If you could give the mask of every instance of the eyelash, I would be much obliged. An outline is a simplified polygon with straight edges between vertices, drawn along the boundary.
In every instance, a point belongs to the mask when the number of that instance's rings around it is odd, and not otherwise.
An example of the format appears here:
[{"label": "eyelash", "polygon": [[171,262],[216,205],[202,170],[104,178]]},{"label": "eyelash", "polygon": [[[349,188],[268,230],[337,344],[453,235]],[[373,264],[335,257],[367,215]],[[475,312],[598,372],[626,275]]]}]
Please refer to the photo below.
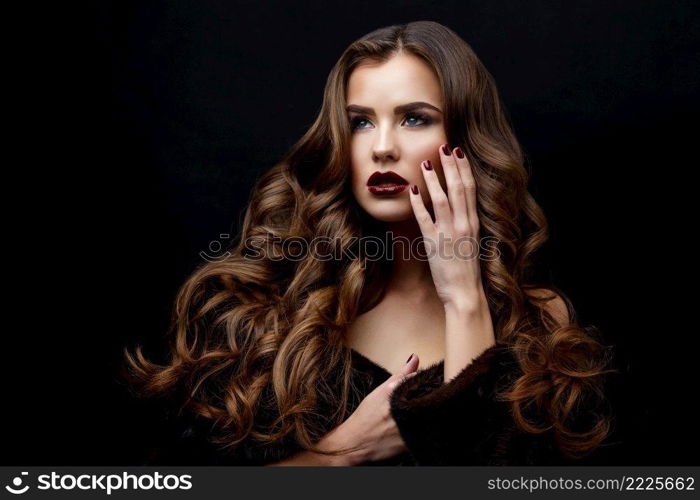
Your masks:
[{"label": "eyelash", "polygon": [[[405,117],[405,119],[416,118],[423,121],[423,123],[409,128],[415,128],[421,126],[428,125],[433,122],[430,116],[421,114],[413,113],[408,113]],[[351,131],[355,131],[358,123],[364,121],[368,121],[367,117],[363,116],[355,116],[350,122]]]}]

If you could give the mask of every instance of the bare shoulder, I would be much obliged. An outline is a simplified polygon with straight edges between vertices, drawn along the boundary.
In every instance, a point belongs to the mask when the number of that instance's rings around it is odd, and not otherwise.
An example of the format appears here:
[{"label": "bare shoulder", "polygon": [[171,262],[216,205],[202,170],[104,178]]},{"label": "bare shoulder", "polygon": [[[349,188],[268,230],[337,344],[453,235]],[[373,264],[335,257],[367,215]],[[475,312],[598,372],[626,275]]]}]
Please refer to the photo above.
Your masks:
[{"label": "bare shoulder", "polygon": [[547,288],[538,288],[534,289],[526,290],[526,293],[538,299],[542,299],[545,301],[543,306],[560,324],[567,325],[570,321],[569,312],[566,304],[559,294]]}]

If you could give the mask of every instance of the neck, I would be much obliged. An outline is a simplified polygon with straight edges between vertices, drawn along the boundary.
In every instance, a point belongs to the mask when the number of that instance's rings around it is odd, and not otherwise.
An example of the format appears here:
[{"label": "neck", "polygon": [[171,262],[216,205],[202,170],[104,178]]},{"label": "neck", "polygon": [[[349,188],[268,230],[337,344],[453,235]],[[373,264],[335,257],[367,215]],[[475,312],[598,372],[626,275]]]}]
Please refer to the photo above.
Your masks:
[{"label": "neck", "polygon": [[393,240],[399,237],[405,238],[404,242],[397,242],[393,248],[393,260],[389,262],[391,269],[390,277],[386,289],[388,293],[431,295],[436,294],[435,288],[431,273],[429,264],[426,257],[419,258],[416,254],[418,252],[417,245],[418,241],[422,241],[422,234],[417,222],[414,220],[386,223],[386,230],[391,232]]}]

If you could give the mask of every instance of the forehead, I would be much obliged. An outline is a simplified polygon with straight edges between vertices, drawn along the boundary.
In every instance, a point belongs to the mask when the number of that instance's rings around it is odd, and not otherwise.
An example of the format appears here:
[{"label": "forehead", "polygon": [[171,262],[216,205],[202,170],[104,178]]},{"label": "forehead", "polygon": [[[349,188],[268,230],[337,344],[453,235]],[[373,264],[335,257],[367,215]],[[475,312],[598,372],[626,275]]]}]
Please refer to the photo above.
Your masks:
[{"label": "forehead", "polygon": [[420,58],[411,54],[401,54],[381,64],[374,61],[364,61],[354,68],[348,80],[347,93],[347,104],[363,105],[377,108],[384,106],[391,108],[398,104],[415,101],[425,101],[440,107],[442,103],[440,85],[437,77],[431,68]]}]

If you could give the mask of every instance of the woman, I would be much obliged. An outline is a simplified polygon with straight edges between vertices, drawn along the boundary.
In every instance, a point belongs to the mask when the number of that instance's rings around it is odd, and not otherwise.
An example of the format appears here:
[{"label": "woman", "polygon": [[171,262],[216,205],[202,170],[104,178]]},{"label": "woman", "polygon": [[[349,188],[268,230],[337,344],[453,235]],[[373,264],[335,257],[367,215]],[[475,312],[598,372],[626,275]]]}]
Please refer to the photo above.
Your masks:
[{"label": "woman", "polygon": [[[377,30],[352,43],[328,75],[321,112],[310,129],[279,163],[258,180],[249,202],[239,242],[225,259],[201,265],[180,289],[174,309],[171,356],[164,366],[146,360],[139,347],[134,355],[126,351],[127,375],[144,396],[167,396],[178,404],[181,438],[154,460],[168,462],[262,465],[350,465],[373,464],[432,465],[548,465],[588,458],[609,435],[610,424],[602,389],[609,355],[593,329],[577,326],[571,301],[553,286],[534,286],[534,254],[547,238],[547,220],[527,189],[528,178],[519,144],[509,126],[493,79],[469,46],[451,30],[435,22],[416,22]],[[387,238],[405,245],[392,256],[369,247]]]}]

